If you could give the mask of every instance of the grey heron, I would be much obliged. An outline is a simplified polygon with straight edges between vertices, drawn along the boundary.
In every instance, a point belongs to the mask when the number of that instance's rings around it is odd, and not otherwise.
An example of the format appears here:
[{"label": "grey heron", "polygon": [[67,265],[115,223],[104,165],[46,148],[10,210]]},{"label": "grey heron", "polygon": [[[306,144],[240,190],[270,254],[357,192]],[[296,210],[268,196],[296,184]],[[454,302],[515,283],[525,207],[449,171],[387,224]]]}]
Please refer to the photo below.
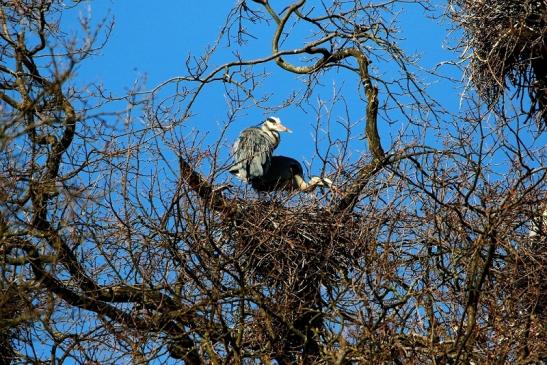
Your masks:
[{"label": "grey heron", "polygon": [[264,175],[269,170],[273,150],[278,146],[280,139],[279,132],[291,132],[287,127],[282,124],[279,118],[275,117],[269,117],[258,127],[251,127],[246,129],[241,132],[233,147],[233,152],[235,163],[230,167],[229,171],[240,179],[246,182]]},{"label": "grey heron", "polygon": [[303,169],[300,163],[296,160],[292,158],[284,156],[272,156],[270,163],[269,169],[261,176],[251,178],[250,181],[252,188],[259,192],[269,192],[277,190],[286,190],[290,191],[297,190],[307,192],[314,190],[317,186],[323,186],[330,187],[332,183],[331,179],[314,176],[307,183],[304,179],[303,174]]}]

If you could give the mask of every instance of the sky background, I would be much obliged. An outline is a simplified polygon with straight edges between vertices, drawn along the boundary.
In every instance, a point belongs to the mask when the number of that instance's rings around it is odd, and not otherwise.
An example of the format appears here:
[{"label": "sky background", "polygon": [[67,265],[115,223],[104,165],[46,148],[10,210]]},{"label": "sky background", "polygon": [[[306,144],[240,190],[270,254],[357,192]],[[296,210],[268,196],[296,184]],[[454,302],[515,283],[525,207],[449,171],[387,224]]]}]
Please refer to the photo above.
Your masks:
[{"label": "sky background", "polygon": [[[185,61],[189,54],[200,56],[215,39],[235,1],[158,0],[154,1],[134,0],[95,0],[69,10],[63,14],[62,27],[67,33],[78,32],[80,27],[78,17],[90,15],[95,24],[106,18],[114,17],[114,27],[109,40],[97,55],[78,66],[73,82],[80,85],[100,84],[117,95],[123,95],[141,78],[146,77],[145,89],[151,89],[169,79],[186,74]],[[429,85],[428,91],[447,111],[456,114],[460,111],[460,95],[466,83],[454,83],[425,71],[435,69],[442,75],[458,80],[463,80],[459,69],[449,64],[436,68],[445,61],[456,61],[459,55],[448,48],[456,45],[459,34],[449,32],[450,22],[443,17],[445,2],[438,1],[435,12],[427,13],[418,5],[409,4],[393,17],[399,22],[400,34],[399,46],[409,54],[415,54],[421,58],[418,62],[424,69],[418,76]],[[225,151],[221,157],[228,162],[230,146],[242,129],[258,123],[270,114],[258,108],[248,107],[230,127],[226,135],[220,135],[226,121],[227,107],[221,83],[207,88],[201,95],[193,111],[194,116],[178,128],[181,135],[190,134],[194,129],[207,136],[202,147],[205,151],[221,138]],[[312,107],[302,109],[292,104],[275,113],[294,133],[283,136],[276,154],[288,155],[304,162],[315,161],[314,137],[311,129],[316,121]],[[347,103],[350,122],[356,123],[353,145],[355,160],[367,152],[365,142],[357,137],[362,136],[365,106],[358,96],[358,80],[354,72],[328,72],[321,80],[321,86],[316,88],[314,98],[332,99],[334,89],[340,89]],[[234,60],[233,52],[239,52],[246,58],[264,57],[271,53],[271,38],[275,27],[261,24],[248,29],[256,38],[250,40],[244,48],[234,44],[230,47],[222,46],[210,62],[212,68]],[[303,88],[301,78],[270,64],[257,67],[257,71],[268,71],[271,76],[255,90],[258,95],[270,94],[272,108],[295,91]],[[408,129],[409,141],[412,135],[411,121],[394,111],[385,113],[379,127],[384,149],[389,150],[395,137],[402,131]],[[394,63],[376,63],[372,64],[377,76],[397,77]],[[294,29],[287,46],[292,46],[308,36],[306,29]],[[336,104],[333,113],[334,120],[346,118],[343,106]],[[334,122],[330,131],[334,136],[344,133]],[[440,144],[439,136],[431,135],[427,142],[431,145]],[[280,0],[270,0],[276,11],[283,8]],[[311,174],[317,174],[321,166],[315,162],[311,167]],[[160,92],[159,97],[173,93],[172,87]],[[380,104],[386,95],[380,93]],[[201,167],[200,171],[205,172],[207,167]],[[250,6],[259,6],[249,1]],[[138,114],[134,122],[139,123]],[[175,166],[176,157],[172,156]],[[230,179],[227,173],[224,179]]]},{"label": "sky background", "polygon": [[[200,56],[215,39],[235,1],[206,2],[202,1],[150,1],[136,0],[130,1],[99,0],[91,2],[86,2],[63,15],[63,28],[68,31],[79,29],[78,17],[90,15],[93,23],[113,17],[114,27],[108,42],[98,55],[86,61],[79,66],[75,75],[77,84],[99,83],[117,95],[123,95],[139,78],[146,77],[146,89],[150,89],[168,79],[185,74],[185,60],[189,54]],[[409,53],[421,57],[419,64],[425,69],[433,69],[443,61],[455,59],[458,55],[448,49],[448,45],[456,45],[457,34],[447,35],[448,20],[442,17],[444,2],[439,2],[437,12],[425,13],[422,7],[414,4],[406,6],[393,17],[400,23],[399,46]],[[312,127],[316,120],[311,109],[304,110],[290,106],[275,113],[295,133],[283,136],[276,154],[289,155],[302,161],[312,161],[315,153]],[[196,115],[184,125],[187,134],[194,128],[207,135],[206,142],[212,145],[220,138],[220,132],[225,122],[227,106],[220,84],[205,90],[192,112]],[[333,90],[340,88],[348,104],[351,122],[356,122],[364,116],[364,103],[357,98],[358,80],[355,74],[342,71],[325,75],[314,96],[328,100],[333,97]],[[222,46],[210,63],[212,67],[234,60],[233,52],[238,52],[248,58],[267,56],[271,51],[271,38],[274,31],[274,26],[259,25],[248,29],[257,38],[251,39],[243,48],[234,43],[231,47]],[[262,67],[272,75],[257,90],[257,94],[271,94],[271,105],[275,106],[295,90],[301,90],[303,85],[297,76],[284,71],[272,64]],[[429,93],[451,112],[457,112],[462,85],[457,85],[424,72],[420,72],[421,79],[430,84]],[[230,127],[223,141],[227,151],[223,158],[229,161],[229,148],[242,128],[257,124],[270,114],[262,110],[249,108]],[[384,148],[389,150],[392,140],[402,130],[408,127],[408,121],[395,112],[389,118],[391,124],[379,123],[380,133]],[[296,28],[291,34],[288,46],[297,45],[308,35],[309,30]],[[391,76],[395,69],[394,64],[375,63],[376,70],[383,75]],[[451,65],[437,69],[441,73],[457,79],[461,79],[460,71]],[[355,140],[355,159],[367,149],[362,141]],[[272,6],[279,11],[283,8],[280,1],[272,1]],[[342,109],[334,111],[334,118],[342,118]],[[355,132],[357,137],[364,127],[360,124]],[[335,135],[340,131],[334,126],[331,132]],[[166,88],[164,92],[167,96],[173,89]],[[311,172],[316,173],[318,167],[314,165]],[[249,2],[250,6],[257,8],[258,4]],[[433,14],[439,18],[432,19]]]}]

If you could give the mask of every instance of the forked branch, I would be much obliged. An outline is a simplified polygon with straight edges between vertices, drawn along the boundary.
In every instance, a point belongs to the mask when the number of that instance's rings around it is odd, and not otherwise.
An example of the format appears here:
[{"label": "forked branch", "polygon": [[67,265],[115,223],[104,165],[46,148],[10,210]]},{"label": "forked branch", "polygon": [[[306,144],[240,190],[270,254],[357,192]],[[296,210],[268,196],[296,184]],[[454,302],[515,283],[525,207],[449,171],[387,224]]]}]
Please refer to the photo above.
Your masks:
[{"label": "forked branch", "polygon": [[[365,133],[367,138],[372,156],[372,161],[358,171],[356,176],[348,185],[336,208],[340,212],[352,208],[356,203],[361,192],[367,183],[387,162],[386,156],[382,146],[377,127],[378,101],[378,88],[372,84],[368,69],[369,61],[365,54],[356,47],[343,48],[335,52],[331,52],[325,48],[318,48],[314,43],[310,43],[303,48],[307,54],[322,54],[323,57],[312,65],[306,66],[298,66],[287,62],[281,57],[276,57],[276,63],[282,68],[290,72],[300,74],[312,74],[331,64],[338,64],[348,58],[353,58],[357,61],[359,68],[359,76],[364,87],[367,100]],[[289,7],[282,18],[272,17],[278,25],[272,41],[272,54],[279,54],[279,40],[291,15],[304,5],[305,0],[299,0]],[[263,5],[269,13],[273,13],[267,1],[258,2]],[[337,34],[331,34],[332,38]]]}]

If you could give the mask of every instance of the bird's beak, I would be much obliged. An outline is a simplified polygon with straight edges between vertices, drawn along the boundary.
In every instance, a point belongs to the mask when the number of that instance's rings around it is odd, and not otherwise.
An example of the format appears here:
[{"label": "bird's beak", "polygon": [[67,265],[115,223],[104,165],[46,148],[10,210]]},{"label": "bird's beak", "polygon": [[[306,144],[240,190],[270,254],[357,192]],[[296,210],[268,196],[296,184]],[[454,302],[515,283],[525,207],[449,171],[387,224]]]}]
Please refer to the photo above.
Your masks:
[{"label": "bird's beak", "polygon": [[283,125],[279,125],[278,131],[279,130],[281,132],[285,132],[292,133],[292,130],[288,129],[287,127]]}]

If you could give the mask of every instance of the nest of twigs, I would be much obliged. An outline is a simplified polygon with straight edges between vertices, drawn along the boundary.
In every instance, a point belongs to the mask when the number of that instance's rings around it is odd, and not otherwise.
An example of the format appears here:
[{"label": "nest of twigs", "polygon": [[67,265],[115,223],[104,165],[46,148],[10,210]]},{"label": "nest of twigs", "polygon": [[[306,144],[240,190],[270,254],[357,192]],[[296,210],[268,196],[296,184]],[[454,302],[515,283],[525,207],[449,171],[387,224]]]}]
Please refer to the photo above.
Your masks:
[{"label": "nest of twigs", "polygon": [[[352,268],[362,266],[369,250],[374,246],[369,240],[377,235],[371,233],[375,223],[355,215],[336,214],[318,204],[289,206],[273,201],[246,201],[242,207],[242,219],[233,221],[232,237],[236,243],[234,256],[249,280],[257,288],[267,288],[269,294],[265,304],[274,312],[262,316],[257,313],[257,321],[249,332],[249,341],[259,347],[266,336],[271,346],[287,344],[275,339],[288,338],[290,344],[292,335],[285,323],[292,323],[298,328],[300,322],[305,328],[321,321],[321,308],[326,306],[325,292],[336,286],[342,280],[348,280]],[[270,350],[281,353],[291,350],[282,347]],[[294,346],[300,343],[298,339],[294,339]]]},{"label": "nest of twigs", "polygon": [[301,271],[311,280],[328,285],[330,280],[335,280],[362,255],[368,244],[367,228],[357,217],[350,218],[336,214],[317,206],[285,207],[274,202],[255,201],[246,206],[244,216],[253,219],[244,219],[237,223],[236,229],[239,243],[238,252],[239,261],[248,268],[248,272],[271,284],[282,283],[292,285],[288,280],[297,280]]},{"label": "nest of twigs", "polygon": [[454,20],[463,27],[466,35],[462,38],[465,49],[471,51],[468,75],[482,97],[492,104],[497,102],[504,91],[512,86],[519,91],[528,90],[532,104],[529,113],[539,119],[547,122],[547,2],[543,0],[452,0],[453,10],[452,15]]},{"label": "nest of twigs", "polygon": [[0,282],[0,364],[8,364],[16,359],[16,355],[13,344],[19,337],[24,326],[30,322],[24,318],[29,316],[24,313],[29,309],[23,296],[29,294],[24,292],[20,292],[19,288],[15,286],[8,286]]}]

